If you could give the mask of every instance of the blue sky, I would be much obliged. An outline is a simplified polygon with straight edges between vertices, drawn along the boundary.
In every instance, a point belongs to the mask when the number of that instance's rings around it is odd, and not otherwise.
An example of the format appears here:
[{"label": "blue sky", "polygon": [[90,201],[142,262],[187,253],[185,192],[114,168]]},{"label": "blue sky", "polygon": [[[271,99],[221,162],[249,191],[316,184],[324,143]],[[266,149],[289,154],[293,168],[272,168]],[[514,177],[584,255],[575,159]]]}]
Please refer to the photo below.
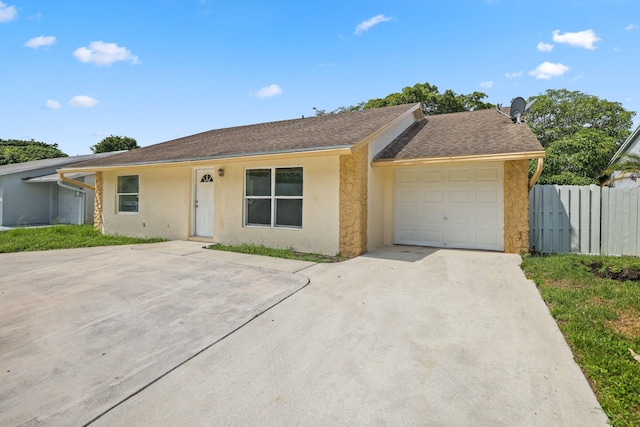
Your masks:
[{"label": "blue sky", "polygon": [[640,111],[640,2],[636,0],[456,0],[442,1],[382,0],[230,1],[202,0],[0,0],[0,139],[33,139],[56,144],[69,155],[90,153],[90,147],[111,134],[133,137],[144,146],[212,129],[315,115],[313,107],[330,110],[400,91],[403,87],[425,82],[460,93],[487,92],[489,102],[507,104],[513,97],[538,95],[548,89],[577,90],[623,104],[627,110]]}]

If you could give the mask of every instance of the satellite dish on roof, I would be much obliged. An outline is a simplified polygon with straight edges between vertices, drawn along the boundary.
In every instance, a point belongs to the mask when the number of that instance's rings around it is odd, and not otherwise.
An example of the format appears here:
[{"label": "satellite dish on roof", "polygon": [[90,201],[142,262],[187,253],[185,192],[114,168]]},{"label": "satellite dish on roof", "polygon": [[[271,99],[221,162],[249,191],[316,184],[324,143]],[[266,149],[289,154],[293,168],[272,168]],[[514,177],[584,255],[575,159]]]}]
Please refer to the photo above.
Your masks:
[{"label": "satellite dish on roof", "polygon": [[521,123],[520,118],[526,110],[526,101],[521,97],[517,97],[512,100],[510,108],[510,116],[512,120],[517,123]]},{"label": "satellite dish on roof", "polygon": [[519,124],[523,123],[522,117],[527,113],[530,108],[537,100],[537,98],[533,99],[527,104],[524,98],[520,97],[515,97],[517,98],[512,99],[510,107],[510,114],[508,115],[502,111],[502,105],[497,103],[497,111],[502,115],[511,119],[515,123]]}]

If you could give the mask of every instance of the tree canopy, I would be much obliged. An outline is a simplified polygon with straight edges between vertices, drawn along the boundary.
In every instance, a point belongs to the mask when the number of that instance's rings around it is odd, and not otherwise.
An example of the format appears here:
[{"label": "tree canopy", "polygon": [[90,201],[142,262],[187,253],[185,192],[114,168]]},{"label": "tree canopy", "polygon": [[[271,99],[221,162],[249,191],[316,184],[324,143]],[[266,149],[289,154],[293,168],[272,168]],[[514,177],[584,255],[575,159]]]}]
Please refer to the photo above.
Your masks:
[{"label": "tree canopy", "polygon": [[542,184],[577,185],[600,184],[601,174],[618,148],[630,134],[634,112],[628,111],[618,102],[613,102],[577,91],[569,91],[565,89],[555,90],[549,89],[543,94],[529,98],[529,102],[536,98],[536,103],[532,105],[527,115],[527,123],[546,150],[545,168],[538,182]]},{"label": "tree canopy", "polygon": [[132,138],[124,136],[118,136],[110,135],[97,144],[90,147],[93,153],[100,153],[134,149],[139,148],[136,140]]},{"label": "tree canopy", "polygon": [[59,149],[57,144],[49,144],[33,140],[28,141],[11,139],[7,140],[0,139],[0,165],[19,163],[50,158],[67,157],[67,154],[63,152]]},{"label": "tree canopy", "polygon": [[362,102],[356,105],[345,107],[344,106],[328,112],[325,110],[314,108],[317,115],[334,114],[351,111],[356,111],[412,103],[421,103],[423,112],[428,115],[468,111],[483,109],[495,108],[495,105],[482,101],[488,96],[484,93],[480,92],[474,92],[470,94],[458,94],[449,88],[442,93],[440,93],[437,86],[426,83],[418,83],[413,86],[404,87],[401,92],[390,94],[383,98],[377,98]]}]

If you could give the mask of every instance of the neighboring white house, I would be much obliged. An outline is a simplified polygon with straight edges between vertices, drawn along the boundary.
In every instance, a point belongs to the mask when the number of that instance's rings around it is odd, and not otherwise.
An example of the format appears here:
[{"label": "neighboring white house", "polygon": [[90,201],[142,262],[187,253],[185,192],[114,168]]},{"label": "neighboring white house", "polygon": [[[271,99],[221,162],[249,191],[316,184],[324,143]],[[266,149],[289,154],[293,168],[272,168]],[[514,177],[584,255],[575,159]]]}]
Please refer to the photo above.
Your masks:
[{"label": "neighboring white house", "polygon": [[[624,142],[612,158],[609,164],[611,164],[624,155],[632,154],[639,155],[640,153],[640,126],[638,126]],[[640,175],[630,174],[627,178],[618,180],[613,182],[612,186],[616,188],[636,188],[640,187]],[[611,177],[616,179],[620,174],[620,172],[614,172]]]},{"label": "neighboring white house", "polygon": [[[73,224],[93,224],[94,191],[80,187],[58,182],[58,177],[56,170],[62,167],[67,167],[79,162],[110,156],[117,152],[54,158],[4,165],[0,166],[0,226],[32,225],[58,223]],[[92,185],[94,181],[93,173],[85,173],[76,175],[75,180]]]}]

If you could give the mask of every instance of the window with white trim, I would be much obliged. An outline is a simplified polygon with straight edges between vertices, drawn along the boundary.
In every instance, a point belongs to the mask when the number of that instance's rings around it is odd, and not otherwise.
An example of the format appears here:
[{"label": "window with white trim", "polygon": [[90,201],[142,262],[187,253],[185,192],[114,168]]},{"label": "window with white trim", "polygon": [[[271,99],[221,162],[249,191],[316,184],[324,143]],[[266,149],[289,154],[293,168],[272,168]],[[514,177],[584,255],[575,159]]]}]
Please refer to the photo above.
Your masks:
[{"label": "window with white trim", "polygon": [[117,209],[119,213],[137,213],[139,206],[139,179],[138,175],[117,176],[117,201],[118,205]]},{"label": "window with white trim", "polygon": [[245,202],[244,225],[249,226],[302,228],[303,182],[303,167],[288,167],[281,168],[247,169],[245,183]]}]

